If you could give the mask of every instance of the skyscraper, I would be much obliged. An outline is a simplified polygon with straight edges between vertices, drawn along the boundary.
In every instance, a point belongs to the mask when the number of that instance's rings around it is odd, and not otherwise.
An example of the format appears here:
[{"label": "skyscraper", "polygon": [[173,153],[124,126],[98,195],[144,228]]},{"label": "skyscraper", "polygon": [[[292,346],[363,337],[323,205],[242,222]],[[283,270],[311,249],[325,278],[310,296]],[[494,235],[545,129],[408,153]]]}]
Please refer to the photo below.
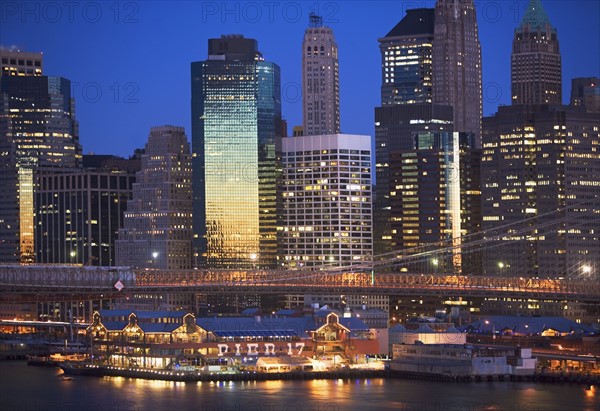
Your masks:
[{"label": "skyscraper", "polygon": [[381,105],[432,103],[432,52],[434,32],[434,9],[421,8],[419,9],[407,10],[406,15],[385,37],[379,39],[382,63]]},{"label": "skyscraper", "polygon": [[481,270],[479,253],[462,254],[462,237],[476,233],[480,230],[480,202],[479,173],[480,151],[473,149],[473,134],[450,132],[424,132],[416,133],[413,149],[392,152],[390,161],[391,175],[391,183],[394,188],[390,195],[392,249],[400,250],[418,247],[430,244],[437,248],[452,247],[452,252],[443,252],[427,261],[407,268],[411,271],[432,272],[450,272],[470,274],[478,274]]},{"label": "skyscraper", "polygon": [[[7,56],[3,53],[2,59],[7,59],[8,65],[2,67],[14,66],[18,75],[13,74],[0,76],[0,194],[2,198],[0,205],[0,262],[35,262],[34,237],[34,173],[39,170],[75,168],[81,165],[81,149],[79,144],[78,125],[75,116],[70,81],[61,77],[41,76],[41,54],[12,52]],[[40,61],[39,72],[36,68],[36,61]],[[31,73],[27,72],[27,67],[31,67]],[[20,72],[23,65],[26,71]],[[12,64],[13,58],[16,64]]]},{"label": "skyscraper", "polygon": [[369,136],[357,135],[334,134],[327,135],[295,137],[282,139],[282,215],[280,265],[288,267],[347,266],[369,262],[372,255],[371,152],[371,140]]},{"label": "skyscraper", "polygon": [[476,136],[475,142],[476,147],[481,147],[482,93],[482,72],[481,53],[475,7],[472,0],[437,0],[435,8],[435,18],[433,48],[433,103],[452,105],[454,112],[454,131],[472,133]]},{"label": "skyscraper", "polygon": [[484,118],[482,165],[482,196],[483,226],[489,247],[484,257],[484,271],[489,275],[515,275],[546,278],[575,277],[598,270],[597,263],[600,259],[600,203],[598,196],[600,189],[600,121],[596,113],[589,113],[574,107],[558,105],[515,105],[500,107],[496,115]]},{"label": "skyscraper", "polygon": [[374,212],[374,245],[375,255],[391,251],[392,245],[390,192],[395,191],[390,179],[390,159],[393,152],[412,149],[414,145],[414,135],[420,131],[452,131],[452,107],[432,104],[432,46],[434,31],[434,9],[416,9],[408,11],[400,22],[382,38],[379,39],[381,55],[381,107],[375,107],[375,126],[376,194]]},{"label": "skyscraper", "polygon": [[141,168],[136,177],[136,182],[133,186],[133,195],[125,212],[123,228],[119,230],[116,246],[116,255],[117,265],[138,268],[190,269],[192,262],[192,192],[191,181],[192,173],[190,148],[183,127],[169,126],[151,127],[142,161]]},{"label": "skyscraper", "polygon": [[115,251],[115,243],[118,230],[122,225],[125,211],[132,194],[132,188],[140,163],[139,158],[125,159],[108,155],[83,155],[83,169],[42,172],[36,173],[35,204],[35,238],[36,262],[41,263],[76,263],[88,265],[107,266],[116,266]]},{"label": "skyscraper", "polygon": [[309,19],[309,27],[306,29],[302,46],[302,75],[303,117],[304,135],[315,135],[334,134],[340,132],[340,113],[338,59],[338,50],[332,29],[323,25],[322,17],[311,13]]},{"label": "skyscraper", "polygon": [[[525,15],[515,31],[512,59],[512,106],[500,107],[496,114],[484,119],[482,166],[482,209],[484,216],[483,227],[488,241],[493,247],[484,256],[484,270],[487,274],[505,275],[516,272],[523,276],[548,278],[588,276],[598,270],[595,262],[600,259],[600,220],[596,217],[600,212],[598,193],[600,168],[600,154],[596,148],[600,143],[600,121],[593,108],[593,99],[588,108],[584,101],[586,85],[593,85],[593,79],[577,79],[573,81],[572,106],[561,106],[561,60],[556,29],[551,26],[539,0],[532,0]],[[594,94],[593,90],[588,89],[588,94]]]},{"label": "skyscraper", "polygon": [[551,26],[548,16],[543,8],[540,0],[531,0],[521,22],[515,30],[511,59],[511,80],[512,104],[562,104],[562,89],[561,56],[559,50],[559,44],[556,29]]},{"label": "skyscraper", "polygon": [[208,60],[191,63],[192,101],[192,125],[194,204],[194,250],[200,262],[212,267],[263,267],[276,265],[276,193],[277,175],[275,145],[276,137],[281,135],[281,99],[279,66],[264,60],[255,40],[238,35],[225,35],[218,39],[209,39]]},{"label": "skyscraper", "polygon": [[[415,149],[415,138],[421,133],[431,133],[440,132],[451,133],[453,129],[452,121],[453,115],[452,107],[427,103],[420,104],[399,104],[380,107],[375,107],[376,169],[376,198],[374,212],[374,241],[375,255],[393,251],[392,243],[391,210],[391,197],[396,188],[391,176],[394,161],[399,159],[392,154],[402,151]],[[429,201],[429,199],[422,199],[422,201]]]}]

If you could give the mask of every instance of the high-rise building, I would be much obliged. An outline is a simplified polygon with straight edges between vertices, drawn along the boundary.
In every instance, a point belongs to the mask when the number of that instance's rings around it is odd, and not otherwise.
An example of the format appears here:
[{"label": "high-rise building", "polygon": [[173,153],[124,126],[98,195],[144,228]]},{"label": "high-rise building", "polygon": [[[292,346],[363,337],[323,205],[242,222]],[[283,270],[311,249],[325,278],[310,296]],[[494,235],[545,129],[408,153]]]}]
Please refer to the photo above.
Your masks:
[{"label": "high-rise building", "polygon": [[277,242],[276,197],[277,175],[275,144],[276,137],[281,135],[281,99],[279,66],[264,60],[255,40],[238,35],[227,35],[217,39],[209,39],[208,60],[191,63],[192,85],[192,125],[194,204],[194,252],[198,258],[196,264],[204,263],[211,267],[270,267],[276,265]]},{"label": "high-rise building", "polygon": [[[298,269],[347,267],[369,263],[372,257],[372,182],[371,137],[362,135],[332,134],[330,135],[302,136],[282,139],[281,157],[282,173],[281,198],[281,226],[279,230],[279,265],[287,268]],[[370,305],[376,302],[378,307],[388,304],[388,296],[371,296],[330,294],[326,295],[293,294],[286,296],[286,306],[291,308],[306,307],[316,304],[339,308],[367,300]]]},{"label": "high-rise building", "polygon": [[[44,76],[34,68],[32,73],[25,72],[18,75],[4,75],[0,77],[0,192],[2,198],[0,205],[0,262],[35,262],[34,237],[34,173],[40,170],[78,168],[81,162],[81,149],[79,144],[78,125],[75,119],[74,102],[71,96],[71,82],[65,78]],[[9,65],[15,60],[17,66],[22,66],[21,58],[27,68],[30,61],[35,68],[35,54],[15,52],[10,52],[6,58]]]},{"label": "high-rise building", "polygon": [[36,174],[35,197],[35,239],[36,259],[38,263],[71,263],[102,266],[112,266],[116,265],[115,254],[115,244],[118,230],[122,226],[124,214],[132,194],[132,187],[135,180],[135,174],[140,168],[139,158],[125,159],[113,156],[83,155],[83,168],[66,171],[40,172]]},{"label": "high-rise building", "polygon": [[600,113],[600,78],[594,77],[590,77],[588,78],[576,78],[572,79],[572,83],[570,103],[571,106],[580,108],[585,111]]},{"label": "high-rise building", "polygon": [[561,56],[559,50],[559,45],[556,28],[552,27],[540,0],[531,0],[521,22],[515,30],[511,59],[511,82],[512,104],[562,104],[562,87]]},{"label": "high-rise building", "polygon": [[[480,209],[478,205],[477,150],[481,128],[481,56],[475,12],[472,1],[458,1],[438,0],[435,9],[423,9],[408,10],[405,17],[383,38],[379,39],[382,61],[381,107],[375,108],[376,168],[376,197],[374,219],[375,255],[425,245],[455,245],[454,254],[449,256],[448,265],[439,260],[437,270],[477,272],[477,259],[471,257],[468,267],[462,265],[460,250],[461,236],[475,233],[480,227]],[[412,267],[419,270],[425,267]]]},{"label": "high-rise building", "polygon": [[448,272],[478,274],[481,270],[479,253],[462,254],[462,238],[479,232],[481,223],[479,177],[480,151],[473,148],[474,144],[474,136],[470,134],[451,132],[420,132],[415,135],[414,147],[410,150],[392,152],[390,162],[391,183],[394,188],[390,195],[391,231],[391,245],[394,250],[409,249],[427,245],[446,249],[427,260],[408,267],[409,271],[426,272]]},{"label": "high-rise building", "polygon": [[414,135],[421,131],[452,131],[452,107],[432,104],[432,53],[435,15],[434,9],[421,9],[409,10],[400,22],[382,38],[379,39],[382,65],[381,86],[381,107],[375,107],[375,141],[376,179],[374,213],[374,250],[376,255],[392,251],[391,213],[390,193],[396,190],[391,186],[390,173],[390,157],[392,152],[412,149],[414,145]]},{"label": "high-rise building", "polygon": [[119,231],[116,243],[116,260],[118,266],[130,266],[134,268],[190,269],[192,264],[192,176],[190,148],[183,127],[169,126],[161,126],[151,128],[145,150],[141,160],[141,170],[137,174],[132,197],[128,203],[123,226]]},{"label": "high-rise building", "polygon": [[[399,104],[380,107],[375,107],[376,169],[376,198],[374,212],[374,244],[375,254],[380,254],[392,251],[391,204],[391,193],[397,191],[391,177],[391,168],[396,166],[392,162],[398,159],[393,153],[415,149],[415,137],[421,133],[433,133],[440,132],[451,133],[453,129],[453,112],[451,107],[447,106],[428,103],[420,104]],[[429,201],[429,199],[422,199],[422,201]]]},{"label": "high-rise building", "polygon": [[306,29],[302,46],[302,77],[303,117],[304,135],[315,135],[334,134],[340,132],[340,114],[338,56],[338,48],[331,28],[324,26],[322,18],[311,12],[309,19],[309,27]]},{"label": "high-rise building", "polygon": [[489,275],[506,275],[548,278],[573,277],[598,272],[600,257],[600,204],[598,196],[600,189],[600,119],[596,113],[588,113],[575,107],[556,105],[515,105],[500,107],[496,115],[484,118],[484,144],[482,156],[482,199],[483,225],[489,252],[484,255],[484,272]]},{"label": "high-rise building", "polygon": [[279,265],[287,267],[346,266],[370,261],[372,254],[371,144],[370,136],[359,135],[333,134],[286,138],[282,140],[282,226],[280,230],[280,258]]},{"label": "high-rise building", "polygon": [[434,9],[421,8],[419,9],[407,10],[406,15],[385,37],[379,39],[382,61],[381,105],[432,103],[432,54],[434,31]]},{"label": "high-rise building", "polygon": [[475,9],[473,0],[437,0],[435,8],[435,15],[433,49],[432,61],[433,65],[433,103],[451,105],[454,111],[454,131],[472,133],[476,136],[476,147],[481,147],[482,95],[482,70],[481,49],[478,34],[478,28]]},{"label": "high-rise building", "polygon": [[0,47],[0,76],[41,76],[43,68],[43,53],[23,52],[19,50],[11,50]]}]

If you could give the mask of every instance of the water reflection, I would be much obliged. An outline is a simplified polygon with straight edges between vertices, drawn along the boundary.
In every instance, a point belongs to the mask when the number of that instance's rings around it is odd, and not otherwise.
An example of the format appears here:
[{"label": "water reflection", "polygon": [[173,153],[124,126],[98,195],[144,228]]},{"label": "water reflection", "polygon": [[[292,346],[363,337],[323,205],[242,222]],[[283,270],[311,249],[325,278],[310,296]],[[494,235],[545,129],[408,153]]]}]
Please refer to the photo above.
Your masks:
[{"label": "water reflection", "polygon": [[0,362],[0,410],[44,410],[49,409],[84,410],[147,410],[196,409],[204,411],[274,411],[278,410],[311,411],[374,410],[416,410],[420,411],[461,410],[485,411],[498,410],[530,411],[573,410],[598,411],[600,407],[598,388],[572,385],[502,383],[460,384],[431,383],[422,381],[371,379],[244,382],[195,382],[189,383],[132,379],[116,377],[99,378],[75,376],[65,383],[61,372],[51,368],[29,367],[23,362],[6,362]]}]

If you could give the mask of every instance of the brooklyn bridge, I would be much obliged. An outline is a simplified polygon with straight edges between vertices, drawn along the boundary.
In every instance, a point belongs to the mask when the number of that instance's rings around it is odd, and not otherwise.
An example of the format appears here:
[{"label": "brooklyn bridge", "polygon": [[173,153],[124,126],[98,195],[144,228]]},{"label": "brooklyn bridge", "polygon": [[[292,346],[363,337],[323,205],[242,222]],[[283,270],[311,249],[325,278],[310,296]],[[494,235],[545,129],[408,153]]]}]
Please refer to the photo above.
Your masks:
[{"label": "brooklyn bridge", "polygon": [[[546,251],[545,244],[549,244],[554,256],[566,255],[554,251],[564,248],[566,241],[583,240],[587,233],[596,235],[595,224],[573,212],[585,206],[594,210],[594,214],[600,213],[599,197],[594,195],[590,201],[580,202],[536,217],[518,221],[476,234],[368,257],[348,266],[332,263],[314,267],[300,266],[268,270],[258,266],[224,269],[167,270],[159,269],[132,269],[128,267],[103,267],[72,265],[0,265],[0,301],[22,301],[94,299],[114,299],[138,294],[153,295],[185,293],[224,294],[343,294],[414,296],[526,298],[600,303],[599,264],[594,253],[580,253],[567,258],[546,258],[539,253]],[[494,263],[487,270],[484,276],[480,272],[483,260]],[[596,241],[585,237],[586,244],[595,247]],[[480,267],[470,272],[468,267]],[[538,267],[534,272],[530,267]]]},{"label": "brooklyn bridge", "polygon": [[8,265],[0,267],[0,301],[36,301],[48,298],[55,300],[84,298],[105,299],[121,298],[134,294],[184,293],[188,292],[232,294],[361,294],[418,296],[423,295],[455,297],[502,297],[548,299],[587,302],[600,302],[600,282],[591,280],[579,279],[552,279],[443,274],[426,274],[399,272],[355,271],[250,270],[188,270],[180,271],[151,269],[135,270],[124,267],[56,266],[48,265]]}]

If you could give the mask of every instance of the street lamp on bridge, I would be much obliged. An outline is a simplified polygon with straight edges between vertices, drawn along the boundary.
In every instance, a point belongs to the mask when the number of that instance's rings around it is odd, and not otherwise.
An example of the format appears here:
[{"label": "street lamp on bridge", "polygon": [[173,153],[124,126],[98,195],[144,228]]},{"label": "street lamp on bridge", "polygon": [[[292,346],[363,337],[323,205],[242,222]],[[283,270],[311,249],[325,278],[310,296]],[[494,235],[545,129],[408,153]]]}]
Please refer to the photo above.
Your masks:
[{"label": "street lamp on bridge", "polygon": [[584,264],[581,268],[582,274],[584,277],[589,278],[591,277],[592,273],[592,266],[588,264]]}]

